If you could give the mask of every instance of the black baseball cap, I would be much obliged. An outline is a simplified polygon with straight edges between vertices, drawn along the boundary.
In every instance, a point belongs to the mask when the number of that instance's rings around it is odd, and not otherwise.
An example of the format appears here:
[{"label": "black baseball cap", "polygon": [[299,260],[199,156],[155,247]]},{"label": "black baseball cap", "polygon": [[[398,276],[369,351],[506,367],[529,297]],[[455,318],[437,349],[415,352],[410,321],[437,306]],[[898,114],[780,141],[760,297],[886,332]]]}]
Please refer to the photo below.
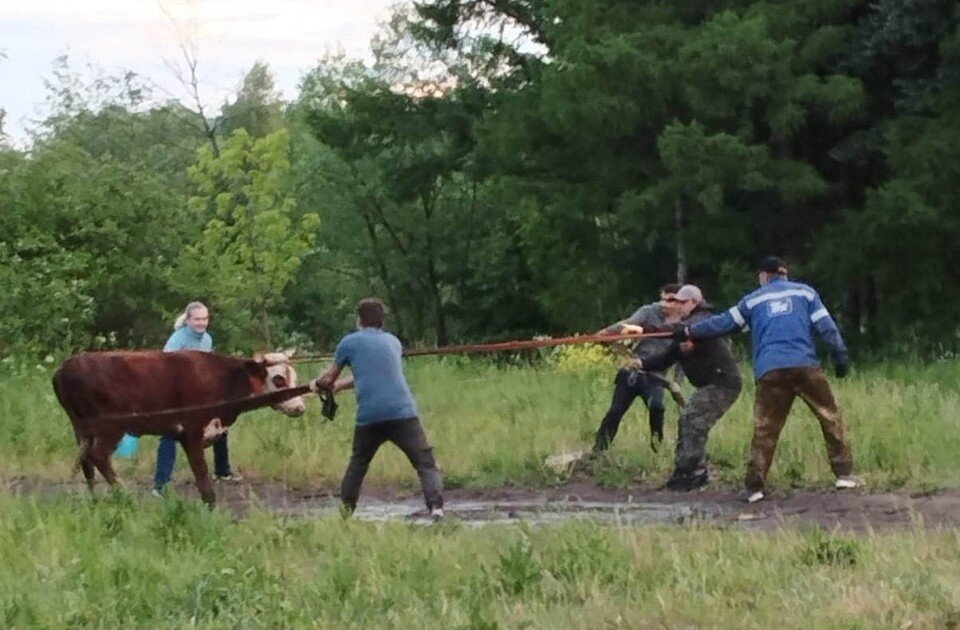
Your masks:
[{"label": "black baseball cap", "polygon": [[760,261],[757,269],[760,271],[773,274],[784,275],[787,273],[787,266],[784,260],[775,256],[769,256]]}]

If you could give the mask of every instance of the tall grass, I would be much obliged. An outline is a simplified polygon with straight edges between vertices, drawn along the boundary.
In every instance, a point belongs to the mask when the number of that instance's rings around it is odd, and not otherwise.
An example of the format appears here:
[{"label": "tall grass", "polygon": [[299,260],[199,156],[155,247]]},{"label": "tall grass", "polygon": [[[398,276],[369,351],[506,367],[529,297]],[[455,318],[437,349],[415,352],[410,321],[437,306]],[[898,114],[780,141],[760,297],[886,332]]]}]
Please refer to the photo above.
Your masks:
[{"label": "tall grass", "polygon": [[6,627],[54,628],[71,627],[339,627],[550,628],[671,627],[764,628],[854,627],[929,628],[954,627],[960,622],[960,533],[914,530],[860,538],[817,530],[752,534],[710,527],[621,529],[583,522],[540,528],[492,526],[474,531],[449,523],[429,527],[322,519],[283,519],[259,511],[237,523],[224,511],[208,511],[196,502],[175,499],[138,504],[122,493],[97,501],[66,497],[43,501],[0,496],[0,622]]},{"label": "tall grass", "polygon": [[[547,484],[561,481],[542,465],[545,457],[560,451],[588,448],[611,395],[614,367],[585,367],[571,371],[529,367],[500,367],[481,361],[416,359],[407,362],[408,376],[448,485],[486,487],[507,484]],[[847,420],[857,467],[872,487],[924,489],[960,485],[960,367],[953,362],[928,365],[880,365],[833,384]],[[230,435],[233,464],[246,474],[282,479],[294,484],[329,486],[339,480],[349,455],[355,409],[352,393],[343,393],[337,421],[326,422],[313,402],[304,418],[288,419],[266,409],[242,416]],[[76,448],[68,419],[55,401],[47,372],[40,370],[0,379],[0,477],[25,476],[52,480],[69,478]],[[656,454],[649,451],[645,412],[639,400],[625,419],[608,458],[594,472],[598,482],[610,485],[663,481],[673,464],[670,447]],[[832,480],[817,421],[799,400],[783,433],[770,480],[780,487],[822,485]],[[748,383],[738,401],[711,433],[709,454],[718,482],[734,486],[740,484],[752,430],[753,387]],[[416,479],[400,452],[386,446],[371,468],[367,483],[415,486]],[[156,438],[144,437],[136,460],[120,463],[121,477],[147,481],[153,467]],[[675,437],[677,410],[668,401],[668,441]],[[189,480],[189,468],[181,455],[176,475]],[[301,366],[302,377],[313,376],[319,367]]]}]

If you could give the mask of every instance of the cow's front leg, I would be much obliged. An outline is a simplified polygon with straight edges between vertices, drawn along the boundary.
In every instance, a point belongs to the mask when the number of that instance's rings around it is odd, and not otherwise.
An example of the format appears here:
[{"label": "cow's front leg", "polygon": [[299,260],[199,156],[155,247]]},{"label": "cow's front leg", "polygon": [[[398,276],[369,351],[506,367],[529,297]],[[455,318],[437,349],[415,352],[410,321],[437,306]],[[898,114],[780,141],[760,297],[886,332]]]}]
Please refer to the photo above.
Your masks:
[{"label": "cow's front leg", "polygon": [[182,443],[192,470],[194,474],[198,490],[202,499],[208,506],[212,507],[215,502],[215,495],[207,464],[204,457],[203,434],[194,434],[183,437]]}]

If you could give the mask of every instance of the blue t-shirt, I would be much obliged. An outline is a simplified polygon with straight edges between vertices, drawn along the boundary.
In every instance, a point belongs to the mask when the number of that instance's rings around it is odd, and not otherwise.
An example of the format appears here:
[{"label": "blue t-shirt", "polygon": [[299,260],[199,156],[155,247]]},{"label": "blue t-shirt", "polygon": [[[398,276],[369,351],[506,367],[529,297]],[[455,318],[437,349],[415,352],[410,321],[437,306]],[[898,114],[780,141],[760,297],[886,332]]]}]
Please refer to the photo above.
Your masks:
[{"label": "blue t-shirt", "polygon": [[197,350],[207,352],[212,352],[212,338],[207,332],[199,333],[188,326],[183,326],[175,331],[167,341],[163,349],[166,352],[170,352],[184,350]]},{"label": "blue t-shirt", "polygon": [[383,421],[413,418],[419,416],[416,404],[403,373],[400,342],[394,335],[377,328],[363,328],[341,339],[336,349],[334,361],[338,367],[349,365],[353,374],[358,405],[356,421],[359,426]]}]

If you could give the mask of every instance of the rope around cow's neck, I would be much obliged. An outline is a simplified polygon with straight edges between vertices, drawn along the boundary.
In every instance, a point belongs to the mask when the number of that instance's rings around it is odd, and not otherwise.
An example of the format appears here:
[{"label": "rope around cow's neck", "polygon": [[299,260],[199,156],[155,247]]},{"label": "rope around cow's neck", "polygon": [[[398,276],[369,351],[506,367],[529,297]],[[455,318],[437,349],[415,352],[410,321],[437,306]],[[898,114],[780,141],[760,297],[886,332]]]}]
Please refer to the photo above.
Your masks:
[{"label": "rope around cow's neck", "polygon": [[82,434],[91,437],[116,434],[118,430],[135,435],[146,434],[162,434],[170,432],[169,428],[172,421],[179,423],[210,420],[214,418],[232,417],[244,412],[259,408],[278,404],[311,391],[309,385],[305,385],[237,399],[224,401],[215,404],[170,409],[139,413],[106,415],[77,420]]}]

